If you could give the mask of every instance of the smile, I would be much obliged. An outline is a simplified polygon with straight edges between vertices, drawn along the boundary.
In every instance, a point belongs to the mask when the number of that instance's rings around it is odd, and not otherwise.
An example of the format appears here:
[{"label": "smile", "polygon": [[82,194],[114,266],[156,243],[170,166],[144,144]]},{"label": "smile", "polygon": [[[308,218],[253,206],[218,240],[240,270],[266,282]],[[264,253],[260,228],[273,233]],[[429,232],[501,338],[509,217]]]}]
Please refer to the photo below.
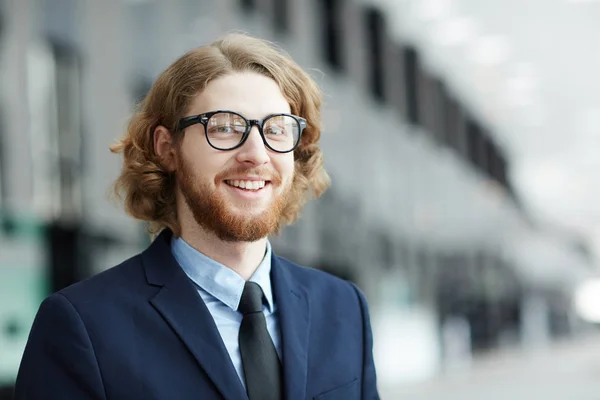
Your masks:
[{"label": "smile", "polygon": [[239,180],[226,180],[225,183],[229,185],[237,188],[244,189],[250,191],[256,191],[261,189],[265,187],[267,181],[255,180],[251,181]]}]

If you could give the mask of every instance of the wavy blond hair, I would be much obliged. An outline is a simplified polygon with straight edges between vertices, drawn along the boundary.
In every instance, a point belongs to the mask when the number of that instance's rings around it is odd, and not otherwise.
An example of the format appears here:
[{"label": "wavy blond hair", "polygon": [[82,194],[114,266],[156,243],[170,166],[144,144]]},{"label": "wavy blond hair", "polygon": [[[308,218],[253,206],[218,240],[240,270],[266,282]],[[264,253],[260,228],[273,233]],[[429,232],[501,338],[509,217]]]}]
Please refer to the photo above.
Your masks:
[{"label": "wavy blond hair", "polygon": [[[126,212],[135,218],[147,222],[149,232],[153,235],[168,227],[178,237],[180,233],[175,198],[175,176],[162,167],[160,159],[154,150],[153,131],[161,125],[177,135],[184,135],[176,132],[177,122],[186,115],[191,102],[206,86],[211,80],[235,72],[255,72],[276,80],[293,113],[308,120],[299,145],[294,152],[295,162],[295,173],[290,200],[283,211],[279,226],[296,222],[311,193],[317,198],[329,187],[330,180],[323,166],[322,152],[318,144],[321,132],[321,112],[322,94],[314,80],[283,51],[270,42],[243,34],[235,33],[225,36],[209,45],[197,48],[186,53],[167,68],[157,79],[132,116],[125,134],[110,150],[114,153],[123,153],[124,161],[121,173],[114,185],[114,192],[124,203]],[[182,138],[175,137],[176,142]]]}]

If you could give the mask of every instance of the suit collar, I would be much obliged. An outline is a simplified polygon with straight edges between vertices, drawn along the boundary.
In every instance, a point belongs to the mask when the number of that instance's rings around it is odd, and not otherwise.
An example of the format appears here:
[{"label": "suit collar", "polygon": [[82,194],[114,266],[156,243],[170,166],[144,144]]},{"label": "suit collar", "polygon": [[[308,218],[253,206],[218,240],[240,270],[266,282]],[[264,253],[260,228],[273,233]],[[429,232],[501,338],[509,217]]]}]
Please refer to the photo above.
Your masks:
[{"label": "suit collar", "polygon": [[[246,282],[237,272],[205,255],[188,244],[183,238],[171,239],[171,248],[174,257],[189,278],[205,291],[235,311],[237,310]],[[271,246],[267,240],[263,260],[249,280],[261,285],[270,313],[274,311],[272,290],[270,274],[271,266]]]},{"label": "suit collar", "polygon": [[159,312],[188,348],[199,364],[214,383],[225,399],[235,400],[246,398],[246,393],[238,377],[212,317],[193,285],[178,264],[172,255],[169,243],[172,235],[170,231],[165,231],[160,234],[146,251],[142,253],[142,261],[145,269],[147,281],[151,285],[160,286],[161,290],[150,301],[153,307]]},{"label": "suit collar", "polygon": [[271,276],[274,294],[274,300],[277,305],[281,336],[285,385],[285,398],[291,400],[300,400],[306,398],[308,358],[308,344],[310,324],[310,312],[308,296],[305,287],[295,280],[290,269],[287,261],[273,255],[272,260]]},{"label": "suit collar", "polygon": [[[226,399],[245,399],[246,395],[211,315],[190,281],[173,257],[170,246],[172,232],[165,230],[155,240],[146,251],[141,254],[148,284],[163,287],[150,302],[165,319],[186,345]],[[310,327],[310,304],[306,288],[295,279],[287,261],[272,254],[271,263],[271,277],[274,300],[277,305],[280,328],[285,385],[285,398],[289,400],[300,400],[306,398],[309,331]]]},{"label": "suit collar", "polygon": [[181,269],[172,255],[169,243],[172,237],[172,231],[164,229],[155,239],[151,244],[141,255],[147,281],[150,285],[157,286],[165,286],[173,277],[177,276]]}]

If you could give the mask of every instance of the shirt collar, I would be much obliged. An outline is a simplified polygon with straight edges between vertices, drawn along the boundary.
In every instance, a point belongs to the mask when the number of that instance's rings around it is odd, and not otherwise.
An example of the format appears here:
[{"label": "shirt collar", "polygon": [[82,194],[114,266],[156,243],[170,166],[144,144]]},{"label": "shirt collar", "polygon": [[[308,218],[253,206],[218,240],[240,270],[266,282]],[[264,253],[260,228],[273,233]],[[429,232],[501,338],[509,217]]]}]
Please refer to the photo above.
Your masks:
[{"label": "shirt collar", "polygon": [[[245,283],[244,279],[233,270],[199,252],[182,239],[173,237],[171,241],[171,249],[175,258],[188,277],[196,284],[214,297],[234,310],[237,310],[241,298]],[[267,240],[265,255],[257,269],[249,280],[260,285],[265,296],[269,312],[273,312],[274,308],[270,276],[272,248]]]}]

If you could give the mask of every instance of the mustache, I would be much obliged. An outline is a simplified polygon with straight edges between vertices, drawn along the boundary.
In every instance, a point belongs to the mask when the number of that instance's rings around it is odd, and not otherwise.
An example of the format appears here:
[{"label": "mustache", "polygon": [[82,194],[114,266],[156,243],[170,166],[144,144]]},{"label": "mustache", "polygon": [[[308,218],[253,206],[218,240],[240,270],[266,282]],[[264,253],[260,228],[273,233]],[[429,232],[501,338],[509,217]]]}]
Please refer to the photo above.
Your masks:
[{"label": "mustache", "polygon": [[257,167],[245,168],[242,166],[237,166],[223,171],[216,176],[216,181],[222,181],[229,178],[233,176],[237,177],[242,176],[248,176],[259,177],[265,180],[267,180],[276,185],[281,184],[282,180],[281,175],[276,171],[270,168],[266,167]]}]

